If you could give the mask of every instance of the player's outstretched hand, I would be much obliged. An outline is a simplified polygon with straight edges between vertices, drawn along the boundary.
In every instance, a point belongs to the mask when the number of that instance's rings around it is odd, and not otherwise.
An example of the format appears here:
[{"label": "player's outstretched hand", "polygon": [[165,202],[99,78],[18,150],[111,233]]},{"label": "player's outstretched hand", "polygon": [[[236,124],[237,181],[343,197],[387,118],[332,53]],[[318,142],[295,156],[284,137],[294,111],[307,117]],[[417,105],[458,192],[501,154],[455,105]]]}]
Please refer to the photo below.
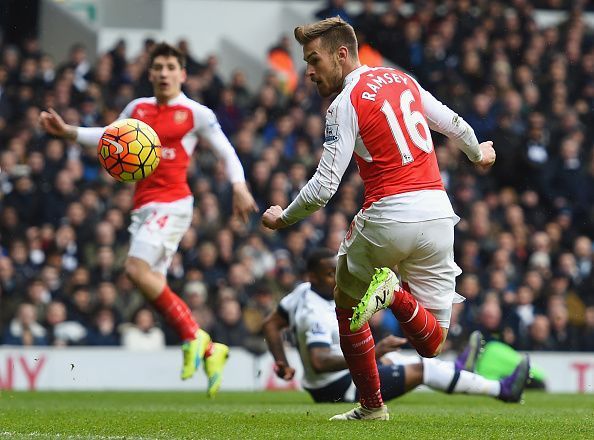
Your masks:
[{"label": "player's outstretched hand", "polygon": [[281,207],[277,205],[268,208],[262,217],[262,224],[270,229],[274,230],[282,228],[288,225],[281,219],[281,217],[283,211]]},{"label": "player's outstretched hand", "polygon": [[258,211],[258,207],[245,182],[240,182],[233,184],[233,214],[236,215],[246,224],[249,219],[250,214]]},{"label": "player's outstretched hand", "polygon": [[276,361],[274,365],[274,370],[275,372],[278,377],[287,381],[292,380],[295,374],[295,369],[286,364],[285,362],[281,361]]},{"label": "player's outstretched hand", "polygon": [[378,342],[375,346],[376,358],[380,358],[387,353],[395,351],[399,349],[407,343],[407,339],[399,337],[393,335],[389,335]]},{"label": "player's outstretched hand", "polygon": [[482,154],[482,159],[476,163],[481,169],[486,170],[490,168],[494,164],[496,159],[496,155],[495,151],[493,147],[493,141],[486,141],[479,144],[479,148]]},{"label": "player's outstretched hand", "polygon": [[49,111],[42,111],[40,115],[40,123],[43,129],[50,134],[58,137],[65,138],[76,139],[76,129],[65,123],[63,119],[54,109],[50,108]]}]

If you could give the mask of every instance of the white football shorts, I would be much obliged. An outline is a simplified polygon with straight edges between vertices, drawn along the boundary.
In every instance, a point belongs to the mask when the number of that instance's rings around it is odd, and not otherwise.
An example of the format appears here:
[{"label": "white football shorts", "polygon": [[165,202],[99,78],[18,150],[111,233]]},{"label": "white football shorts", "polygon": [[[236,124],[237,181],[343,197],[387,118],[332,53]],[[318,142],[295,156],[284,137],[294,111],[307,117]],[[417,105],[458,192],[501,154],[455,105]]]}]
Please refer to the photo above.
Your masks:
[{"label": "white football shorts", "polygon": [[128,229],[131,234],[129,256],[135,257],[147,262],[153,270],[166,275],[169,266],[183,236],[191,224],[193,213],[193,197],[189,196],[182,199],[166,203],[160,202],[150,203],[131,212],[131,224]]},{"label": "white football shorts", "polygon": [[354,299],[360,299],[366,291],[374,273],[374,268],[389,267],[398,273],[402,281],[407,282],[412,293],[421,305],[432,312],[442,327],[449,328],[452,303],[463,302],[464,298],[455,292],[455,278],[462,272],[454,260],[453,244],[454,240],[454,225],[460,219],[453,217],[415,222],[400,222],[384,219],[371,219],[360,211],[355,217],[339,249],[339,259],[336,278],[338,287]]}]

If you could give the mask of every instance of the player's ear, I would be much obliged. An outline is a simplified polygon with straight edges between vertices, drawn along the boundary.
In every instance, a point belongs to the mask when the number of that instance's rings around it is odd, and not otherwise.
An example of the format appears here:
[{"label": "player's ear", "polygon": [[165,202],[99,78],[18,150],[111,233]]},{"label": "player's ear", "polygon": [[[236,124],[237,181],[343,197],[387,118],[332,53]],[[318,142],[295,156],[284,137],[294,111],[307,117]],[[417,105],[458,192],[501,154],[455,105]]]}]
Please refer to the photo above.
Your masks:
[{"label": "player's ear", "polygon": [[184,68],[182,68],[182,83],[186,81],[187,77],[187,70]]},{"label": "player's ear", "polygon": [[346,61],[349,55],[349,52],[347,47],[345,46],[340,46],[338,50],[337,57],[338,55],[338,60],[340,64],[344,64]]}]

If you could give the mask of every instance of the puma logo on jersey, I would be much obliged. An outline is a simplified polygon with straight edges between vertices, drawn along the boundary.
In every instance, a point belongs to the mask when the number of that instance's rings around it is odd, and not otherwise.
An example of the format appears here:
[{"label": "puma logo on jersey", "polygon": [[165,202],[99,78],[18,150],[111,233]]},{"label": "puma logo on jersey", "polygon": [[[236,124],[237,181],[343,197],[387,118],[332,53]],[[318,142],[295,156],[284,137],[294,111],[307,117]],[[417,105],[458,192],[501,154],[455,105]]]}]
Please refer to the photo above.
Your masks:
[{"label": "puma logo on jersey", "polygon": [[115,154],[121,154],[124,150],[122,146],[117,142],[111,139],[107,138],[103,138],[103,140],[107,142],[116,148]]}]

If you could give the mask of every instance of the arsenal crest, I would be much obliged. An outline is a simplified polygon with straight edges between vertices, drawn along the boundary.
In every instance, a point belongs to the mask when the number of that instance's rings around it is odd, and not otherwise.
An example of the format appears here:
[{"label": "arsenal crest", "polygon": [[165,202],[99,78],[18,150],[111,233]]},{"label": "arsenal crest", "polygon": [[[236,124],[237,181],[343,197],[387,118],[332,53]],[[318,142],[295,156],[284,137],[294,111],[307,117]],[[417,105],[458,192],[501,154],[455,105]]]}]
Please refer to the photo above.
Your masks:
[{"label": "arsenal crest", "polygon": [[174,113],[174,122],[179,125],[185,122],[188,116],[188,112],[184,110],[179,110]]}]

